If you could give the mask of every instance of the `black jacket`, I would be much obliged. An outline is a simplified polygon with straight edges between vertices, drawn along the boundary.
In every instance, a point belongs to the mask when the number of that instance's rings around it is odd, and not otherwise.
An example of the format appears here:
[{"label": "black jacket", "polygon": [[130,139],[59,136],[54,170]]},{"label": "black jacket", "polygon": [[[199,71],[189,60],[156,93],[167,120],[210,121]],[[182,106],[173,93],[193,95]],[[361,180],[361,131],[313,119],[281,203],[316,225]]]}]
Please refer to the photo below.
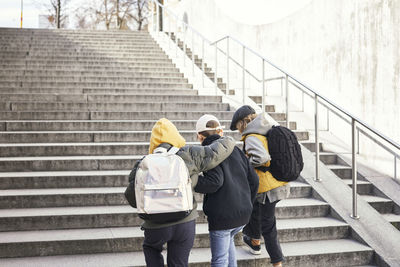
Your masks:
[{"label": "black jacket", "polygon": [[[245,155],[239,148],[235,147],[231,155],[219,165],[213,169],[203,173],[203,176],[199,176],[198,182],[195,188],[196,192],[205,194],[203,204],[203,210],[207,217],[209,224],[209,230],[225,230],[235,228],[247,224],[250,218],[252,211],[253,203],[255,199],[259,184],[258,177]],[[213,135],[208,137],[203,141],[202,145],[208,145],[221,137],[218,135]]]}]

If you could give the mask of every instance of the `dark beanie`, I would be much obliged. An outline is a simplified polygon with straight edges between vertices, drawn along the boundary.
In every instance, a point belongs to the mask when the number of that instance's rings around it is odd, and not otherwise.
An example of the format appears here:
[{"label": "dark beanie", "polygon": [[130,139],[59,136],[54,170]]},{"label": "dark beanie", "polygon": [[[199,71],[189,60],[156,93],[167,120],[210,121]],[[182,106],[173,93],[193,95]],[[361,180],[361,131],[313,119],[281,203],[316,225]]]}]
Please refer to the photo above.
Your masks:
[{"label": "dark beanie", "polygon": [[250,106],[249,105],[245,105],[236,110],[236,111],[233,116],[230,127],[230,130],[237,130],[236,125],[239,121],[251,114],[255,114],[256,113],[254,109]]}]

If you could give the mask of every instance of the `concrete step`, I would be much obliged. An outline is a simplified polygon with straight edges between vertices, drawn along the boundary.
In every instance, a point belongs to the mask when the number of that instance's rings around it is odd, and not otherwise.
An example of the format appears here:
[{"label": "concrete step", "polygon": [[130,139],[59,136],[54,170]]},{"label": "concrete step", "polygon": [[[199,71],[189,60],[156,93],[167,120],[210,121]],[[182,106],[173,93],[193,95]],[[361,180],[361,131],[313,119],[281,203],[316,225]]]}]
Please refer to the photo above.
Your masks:
[{"label": "concrete step", "polygon": [[[100,253],[138,251],[142,250],[143,234],[139,227],[115,227],[111,228],[89,229],[55,230],[31,231],[0,233],[1,238],[0,247],[3,247],[1,257],[41,256],[73,254]],[[209,248],[209,240],[207,226],[206,224],[198,224],[196,227],[196,235],[193,248],[197,248],[202,247]],[[293,226],[284,230],[292,236],[317,236],[316,233],[307,233],[306,228],[297,228]],[[333,235],[337,231],[332,231],[327,225],[326,233],[326,239],[330,240],[335,239],[340,239],[343,235],[339,234]],[[244,245],[240,240],[241,234],[236,237],[236,245]],[[333,228],[337,230],[340,226],[335,225]],[[321,220],[318,225],[326,223]],[[348,228],[344,224],[342,228]],[[292,242],[297,240],[291,240],[287,242]],[[310,222],[311,226],[314,223]]]},{"label": "concrete step", "polygon": [[383,217],[388,221],[395,227],[399,230],[400,230],[400,214],[389,213],[387,214],[382,214]]},{"label": "concrete step", "polygon": [[286,114],[284,113],[272,112],[268,112],[269,115],[277,121],[285,121],[286,119]]},{"label": "concrete step", "polygon": [[103,142],[95,143],[87,142],[85,143],[35,143],[17,144],[0,144],[0,157],[17,157],[23,155],[24,157],[43,156],[85,156],[118,155],[143,155],[147,154],[149,146],[149,142],[111,142],[107,143]]},{"label": "concrete step", "polygon": [[23,59],[19,60],[11,59],[2,59],[2,64],[11,67],[17,65],[25,65],[25,67],[38,66],[45,68],[50,68],[55,65],[58,66],[67,66],[71,65],[78,66],[102,66],[106,65],[111,66],[129,66],[133,67],[138,66],[157,66],[161,65],[166,66],[175,66],[170,59],[152,58],[143,58],[145,59],[135,58],[129,59],[123,58],[118,59],[102,58],[90,58],[92,57],[85,58],[79,57],[81,58],[68,58],[64,60],[58,59],[57,58],[51,59]]},{"label": "concrete step", "polygon": [[81,88],[85,88],[89,87],[94,88],[106,88],[113,87],[127,89],[155,88],[176,89],[191,89],[194,87],[190,84],[186,83],[161,83],[155,78],[153,82],[144,82],[140,83],[132,81],[128,82],[65,82],[59,82],[55,81],[49,82],[0,82],[0,91],[4,88],[15,88],[17,93],[17,89],[22,88],[53,88],[51,87],[68,88],[72,87]]},{"label": "concrete step", "polygon": [[33,69],[38,69],[39,66],[41,70],[109,70],[111,69],[116,70],[124,70],[151,69],[156,70],[168,68],[174,68],[175,64],[167,61],[157,62],[139,61],[135,62],[121,61],[115,62],[115,61],[104,63],[105,62],[91,61],[81,61],[77,62],[71,61],[54,61],[50,62],[44,61],[21,61],[15,62],[12,60],[7,60],[7,62],[3,61],[0,62],[0,67],[4,69],[28,70]]},{"label": "concrete step", "polygon": [[32,74],[40,73],[45,74],[54,74],[60,75],[66,73],[70,74],[87,73],[102,73],[106,72],[110,74],[117,73],[142,73],[140,72],[151,73],[157,72],[164,73],[179,73],[179,69],[175,68],[173,64],[168,64],[158,65],[154,64],[151,66],[142,66],[132,67],[128,65],[118,66],[114,64],[114,66],[104,65],[93,66],[71,65],[53,65],[45,66],[39,70],[36,66],[30,67],[25,64],[18,65],[4,64],[0,63],[1,68],[0,73],[13,74],[13,73]]},{"label": "concrete step", "polygon": [[165,58],[168,57],[161,49],[155,47],[152,49],[145,50],[137,49],[130,49],[129,51],[123,50],[114,50],[110,51],[106,50],[76,49],[58,49],[53,50],[25,49],[21,49],[17,51],[4,50],[0,50],[0,58],[26,59],[27,58],[42,58],[47,57],[51,58],[56,57],[64,58],[71,57],[91,57],[96,58],[100,56],[105,57],[114,58],[125,57],[132,58],[155,57]]},{"label": "concrete step", "polygon": [[126,76],[113,76],[105,74],[101,76],[71,76],[67,77],[55,76],[29,76],[9,77],[3,78],[0,82],[11,86],[20,85],[24,86],[25,83],[35,83],[39,82],[48,83],[65,83],[69,82],[74,83],[80,82],[81,83],[85,82],[89,83],[96,82],[104,82],[108,83],[115,82],[121,82],[128,83],[134,80],[134,83],[152,83],[156,82],[159,83],[163,82],[170,83],[188,83],[188,80],[186,78],[177,76],[156,76],[158,75],[136,77],[133,74],[132,77]]},{"label": "concrete step", "polygon": [[155,41],[151,39],[147,38],[137,38],[130,40],[129,39],[125,40],[113,40],[113,38],[104,39],[84,38],[69,40],[66,38],[56,38],[50,37],[52,42],[48,42],[47,38],[41,37],[43,38],[37,38],[25,39],[17,38],[5,40],[0,40],[0,44],[4,46],[8,46],[11,42],[23,42],[32,46],[48,46],[50,49],[59,47],[65,45],[85,46],[90,47],[109,46],[113,45],[118,47],[119,46],[136,46],[141,45],[145,46],[146,45],[153,46],[157,45]]},{"label": "concrete step", "polygon": [[331,165],[341,165],[348,166],[346,162],[341,159],[336,153],[330,152],[322,152],[324,151],[320,152],[320,159],[324,164]]},{"label": "concrete step", "polygon": [[[12,201],[24,197],[35,203],[25,203],[18,204],[27,206],[18,208],[11,206],[6,208],[0,209],[0,218],[1,232],[35,230],[48,230],[67,229],[88,228],[117,227],[125,226],[134,227],[140,226],[143,222],[138,216],[136,210],[127,204],[123,195],[124,188],[113,188],[113,191],[121,191],[121,193],[112,193],[111,188],[109,193],[97,194],[93,193],[93,189],[91,189],[92,194],[86,193],[89,189],[74,189],[77,191],[68,195],[58,195],[52,190],[47,189],[48,193],[54,195],[42,195],[44,201],[48,201],[55,200],[56,202],[49,206],[44,205],[38,201],[39,196],[29,195],[16,195],[7,197]],[[311,211],[312,207],[318,207],[317,205],[311,206],[306,204],[294,206],[290,205],[290,201],[284,200],[276,210],[276,216],[279,220],[278,227],[282,229],[302,228],[309,232],[314,227],[316,232],[325,229],[318,229],[319,227],[324,228],[330,226],[341,226],[340,237],[344,237],[348,235],[348,230],[345,224],[330,218],[325,218],[326,212],[320,211]],[[202,210],[202,204],[198,202],[198,208],[199,216],[195,222],[202,223],[208,222]],[[301,218],[291,217],[286,214],[295,209],[298,213],[304,212]],[[280,237],[287,242],[295,239],[296,237],[286,234],[281,234],[287,237]],[[314,239],[327,239],[327,234],[319,233]],[[326,208],[324,202],[319,202],[321,210]],[[96,196],[98,199],[94,204],[90,205],[90,200],[94,201]],[[304,237],[298,237],[298,241],[308,239]],[[103,197],[111,202],[105,204]],[[296,199],[301,203],[305,199]],[[294,219],[299,221],[296,226]],[[64,194],[68,189],[63,189]],[[79,199],[85,203],[79,203]],[[71,202],[67,207],[67,201]],[[72,204],[76,200],[76,205]],[[58,189],[57,192],[63,191]],[[59,203],[62,199],[64,202]],[[313,235],[311,231],[309,235]],[[96,188],[99,190],[103,188]]]},{"label": "concrete step", "polygon": [[[373,186],[370,182],[366,181],[358,180],[357,183],[357,193],[361,195],[372,195],[373,193]],[[352,187],[352,180],[350,179],[343,179],[344,182],[351,187]]]},{"label": "concrete step", "polygon": [[0,45],[0,50],[9,50],[9,49],[13,50],[17,49],[30,50],[34,50],[39,49],[47,46],[50,51],[58,49],[63,49],[76,50],[78,49],[83,50],[102,51],[107,50],[116,52],[126,50],[126,51],[131,50],[140,50],[155,49],[159,48],[159,46],[153,43],[135,43],[133,42],[124,44],[102,43],[74,43],[68,42],[60,43],[53,45],[49,45],[49,43],[44,43],[46,44],[41,43],[33,42],[35,43],[30,43],[19,45],[13,45],[8,43],[4,43]]},{"label": "concrete step", "polygon": [[[327,165],[336,175],[343,179],[351,179],[352,177],[352,169],[350,166],[338,165]],[[359,179],[363,179],[363,177],[359,172],[357,176],[358,178]]]},{"label": "concrete step", "polygon": [[[164,117],[173,120],[196,120],[205,114],[203,111],[164,111],[144,112],[146,111],[138,112],[108,112],[86,111],[44,111],[17,111],[1,112],[0,110],[0,120],[157,120]],[[230,111],[210,111],[212,110],[206,112],[211,114],[222,120],[227,120],[232,118],[234,112]]]},{"label": "concrete step", "polygon": [[[312,152],[315,152],[315,142],[308,141],[306,142],[301,142],[302,145]],[[319,148],[322,153],[323,150],[323,144],[321,143],[319,143]]]},{"label": "concrete step", "polygon": [[160,102],[192,102],[196,101],[201,102],[213,103],[217,102],[222,103],[222,96],[210,96],[188,95],[166,95],[164,91],[164,95],[156,94],[80,94],[30,94],[28,95],[23,93],[13,94],[4,94],[0,93],[1,103],[7,102],[8,103],[15,103],[24,101],[29,102],[45,101],[54,102],[75,102],[104,103],[139,103],[143,102],[150,103],[151,101]]},{"label": "concrete step", "polygon": [[[76,52],[86,51],[91,52],[95,52],[99,51],[104,53],[111,52],[115,53],[129,51],[137,51],[141,50],[146,52],[149,51],[161,51],[160,47],[155,43],[150,40],[140,40],[137,42],[100,42],[96,43],[87,41],[83,41],[78,43],[74,42],[62,41],[52,44],[34,41],[24,41],[22,40],[14,42],[26,42],[22,44],[10,44],[9,41],[0,41],[0,51],[5,52],[13,52],[13,55],[18,56],[25,52],[39,52],[44,54],[48,53],[50,54],[54,52],[62,54],[63,51]],[[45,47],[48,49],[43,49]]]},{"label": "concrete step", "polygon": [[[59,47],[59,45],[77,45],[82,46],[84,45],[89,47],[94,46],[109,45],[124,46],[139,45],[141,44],[156,45],[156,42],[151,38],[145,37],[141,37],[129,38],[129,37],[117,39],[113,38],[92,38],[94,37],[87,38],[77,37],[73,37],[73,40],[67,37],[58,38],[54,36],[45,37],[40,35],[40,37],[22,38],[0,38],[0,44],[4,46],[13,46],[18,47],[23,46],[27,44],[34,46],[48,46],[50,49]],[[50,38],[51,42],[47,42]]]},{"label": "concrete step", "polygon": [[159,56],[166,57],[166,55],[161,48],[154,46],[149,48],[145,50],[140,49],[120,50],[119,51],[113,50],[105,50],[107,49],[99,50],[95,50],[86,48],[76,49],[78,48],[68,49],[48,49],[38,48],[34,49],[30,48],[26,49],[16,49],[12,50],[11,48],[7,50],[0,50],[0,56],[6,56],[13,57],[40,56],[55,56],[60,55],[67,56],[65,55],[74,56],[91,56],[95,57],[99,55],[108,56],[138,56],[138,57],[146,55],[155,55]]},{"label": "concrete step", "polygon": [[[70,132],[66,131],[62,132],[12,132],[0,132],[0,143],[52,143],[75,142],[96,142],[94,143],[103,142],[145,142],[150,140],[151,132],[150,130],[146,131],[110,131],[106,132],[102,131],[92,132]],[[191,131],[180,131],[181,135],[188,141],[193,142],[197,141],[197,132],[193,130]],[[228,132],[224,132],[225,136],[231,136],[237,140],[240,140],[241,135],[237,132],[226,131]]]},{"label": "concrete step", "polygon": [[[133,103],[113,103],[109,102],[105,103],[82,103],[72,102],[74,103],[66,102],[22,102],[0,103],[0,109],[4,110],[19,111],[42,111],[46,110],[53,111],[72,110],[77,111],[81,110],[84,111],[122,111],[150,111],[154,110],[161,111],[181,111],[190,110],[194,111],[213,110],[230,111],[229,104],[219,103],[203,103],[199,102],[187,102],[183,103],[179,102],[161,102],[139,103],[141,102]],[[4,106],[1,104],[11,104]]]},{"label": "concrete step", "polygon": [[[44,131],[28,132],[14,131],[0,132],[0,142],[4,144],[25,143],[61,143],[76,142],[80,143],[85,142],[91,142],[95,143],[104,142],[146,142],[150,140],[151,132],[151,127],[147,128],[143,128],[143,130],[133,131],[124,130],[120,131],[94,131]],[[195,125],[193,122],[184,124],[180,129],[180,133],[184,137],[186,141],[190,141],[192,142],[197,141],[197,134],[195,130],[194,131]],[[238,131],[228,131],[230,130],[224,132],[225,136],[232,136],[235,140],[240,140],[241,136]],[[296,131],[299,141],[304,137],[304,132],[300,131]],[[122,126],[115,123],[111,123],[106,125],[108,128],[113,129],[112,125]],[[140,128],[141,123],[136,123],[131,126],[134,127]],[[77,122],[69,124],[73,127],[76,126]],[[230,125],[229,121],[220,124]],[[86,126],[98,126],[100,125],[89,125]],[[190,128],[187,130],[181,130],[185,128]],[[7,129],[8,122],[7,121],[6,127]]]},{"label": "concrete step", "polygon": [[198,95],[198,91],[193,89],[170,89],[166,90],[162,88],[157,89],[155,88],[133,89],[103,88],[100,89],[96,88],[59,88],[56,87],[52,88],[19,88],[17,93],[15,88],[2,88],[1,91],[2,94],[25,94],[31,95],[38,94],[45,94],[68,95],[87,95],[92,94],[115,95]]},{"label": "concrete step", "polygon": [[132,78],[155,77],[183,77],[183,74],[178,72],[179,71],[165,72],[160,71],[154,72],[147,72],[139,71],[135,72],[131,71],[75,71],[67,70],[69,71],[44,70],[33,70],[29,71],[25,70],[21,70],[17,71],[13,70],[0,70],[0,79],[5,80],[8,78],[23,79],[30,79],[34,77],[53,77],[55,76],[63,78],[80,76],[89,77],[103,76],[110,77],[128,77]]},{"label": "concrete step", "polygon": [[365,201],[367,202],[380,213],[383,214],[393,213],[394,204],[393,201],[387,198],[379,197],[380,196],[364,195],[359,196]]},{"label": "concrete step", "polygon": [[31,35],[33,37],[38,37],[65,36],[71,37],[78,36],[102,36],[110,38],[115,36],[124,37],[135,37],[150,36],[148,31],[132,31],[110,30],[86,30],[78,29],[80,30],[64,29],[30,29],[26,28],[22,29],[16,28],[0,28],[1,33],[8,34],[5,36],[27,36]]},{"label": "concrete step", "polygon": [[[105,170],[97,171],[73,171],[31,172],[0,172],[0,190],[13,189],[38,189],[61,188],[85,188],[90,187],[94,188],[101,187],[126,187],[128,183],[128,177],[130,170]],[[290,198],[306,198],[311,196],[312,189],[308,184],[297,182],[290,182],[291,188]]]},{"label": "concrete step", "polygon": [[[126,187],[128,183],[128,176],[131,170],[114,170],[76,171],[28,172],[0,172],[0,189],[33,189],[56,188],[65,188],[106,187]],[[295,187],[302,191],[305,196],[307,190],[305,185],[302,184]]]},{"label": "concrete step", "polygon": [[119,104],[128,103],[132,104],[137,103],[150,103],[153,101],[157,103],[163,102],[166,103],[176,103],[185,102],[189,103],[193,102],[212,103],[222,103],[222,96],[177,95],[145,94],[30,94],[28,95],[19,93],[17,94],[1,94],[0,92],[1,103],[11,103],[11,107],[15,103],[25,103],[43,101],[49,101],[57,103],[61,103],[72,102],[80,104],[81,103],[104,104],[110,103]]},{"label": "concrete step", "polygon": [[[340,239],[336,240],[331,240],[292,242],[282,243],[281,246],[286,259],[285,266],[289,267],[306,266],[346,266],[367,265],[373,263],[374,252],[371,248],[355,241],[348,239]],[[37,266],[48,267],[53,266],[68,267],[72,265],[77,266],[108,266],[112,265],[123,266],[138,266],[142,267],[146,266],[143,254],[142,252],[135,252],[117,253],[112,253],[80,254],[60,256],[9,258],[0,259],[0,263],[10,267],[23,266]],[[236,247],[238,266],[261,266],[270,261],[266,250],[262,249],[262,254],[256,257],[248,252],[246,247]],[[191,252],[189,260],[191,267],[204,267],[209,266],[211,257],[211,252],[209,248],[194,248]]]},{"label": "concrete step", "polygon": [[67,61],[65,60],[78,62],[83,61],[92,61],[96,62],[109,61],[117,62],[121,61],[126,62],[141,62],[149,60],[151,61],[170,62],[169,58],[164,54],[139,54],[137,55],[133,54],[129,54],[120,53],[116,56],[104,54],[97,54],[96,56],[90,55],[83,55],[77,53],[73,53],[70,55],[67,54],[62,56],[56,54],[46,55],[35,55],[17,56],[3,55],[5,56],[0,55],[0,60],[13,60],[14,62],[29,61],[45,61],[49,62],[54,61]]},{"label": "concrete step", "polygon": [[[12,36],[5,36],[0,39],[2,43],[7,44],[14,40],[24,41],[28,43],[33,43],[48,44],[50,47],[55,46],[60,43],[61,44],[65,43],[78,44],[87,44],[91,43],[96,44],[100,44],[104,43],[109,44],[136,44],[141,42],[150,43],[156,43],[150,35],[146,36],[131,36],[134,38],[129,38],[129,36],[124,37],[120,37],[114,36],[115,37],[87,36],[81,36],[77,35],[73,36],[66,36],[44,35],[38,36],[20,36],[16,38]],[[49,38],[53,42],[47,42]]]},{"label": "concrete step", "polygon": [[29,157],[13,157],[5,158],[7,157],[0,158],[0,172],[14,172],[18,171],[22,172],[43,171],[68,171],[72,170],[81,171],[114,170],[128,170],[132,169],[134,163],[139,159],[143,157],[143,155],[119,155],[117,156],[72,156],[68,157],[64,156]]},{"label": "concrete step", "polygon": [[92,56],[78,56],[80,55],[70,56],[57,55],[55,56],[29,56],[18,58],[6,56],[0,56],[3,62],[11,61],[16,62],[37,62],[35,63],[44,62],[49,63],[53,62],[62,61],[71,63],[88,62],[101,62],[105,64],[109,62],[145,62],[149,61],[158,62],[172,62],[167,56],[163,55],[159,56],[157,55],[153,55],[133,56],[135,55],[127,56],[113,56],[113,57],[105,55],[97,55],[96,57]]}]

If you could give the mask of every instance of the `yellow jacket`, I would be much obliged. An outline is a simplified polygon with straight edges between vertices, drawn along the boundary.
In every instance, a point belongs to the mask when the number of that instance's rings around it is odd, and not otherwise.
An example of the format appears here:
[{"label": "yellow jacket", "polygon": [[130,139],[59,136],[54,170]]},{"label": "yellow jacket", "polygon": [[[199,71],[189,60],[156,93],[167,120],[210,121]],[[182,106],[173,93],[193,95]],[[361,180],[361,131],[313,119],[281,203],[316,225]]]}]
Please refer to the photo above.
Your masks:
[{"label": "yellow jacket", "polygon": [[[265,172],[255,169],[256,172],[259,177],[259,186],[258,193],[263,193],[287,184],[287,182],[277,181],[269,171]],[[246,138],[253,136],[257,138],[262,144],[265,150],[269,153],[268,146],[268,142],[266,137],[260,134],[249,134],[244,136],[243,135],[242,140],[244,143],[246,151],[246,154],[248,154],[247,151],[248,151],[248,147],[246,147]],[[270,161],[266,162],[260,166],[270,167]],[[247,155],[250,156],[252,155]]]}]

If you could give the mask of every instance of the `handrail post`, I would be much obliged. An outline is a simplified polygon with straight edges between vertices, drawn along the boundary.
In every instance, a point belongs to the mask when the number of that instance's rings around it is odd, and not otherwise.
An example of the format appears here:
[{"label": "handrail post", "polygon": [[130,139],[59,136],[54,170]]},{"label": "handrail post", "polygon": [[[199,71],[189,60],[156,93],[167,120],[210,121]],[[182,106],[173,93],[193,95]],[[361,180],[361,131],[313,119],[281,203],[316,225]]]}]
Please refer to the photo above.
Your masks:
[{"label": "handrail post", "polygon": [[215,70],[214,74],[215,90],[215,94],[218,95],[218,85],[217,70],[217,63],[218,65],[217,56],[217,47],[218,43],[215,43]]},{"label": "handrail post", "polygon": [[356,121],[353,117],[351,121],[352,131],[352,211],[351,218],[355,219],[359,219],[359,217],[357,213],[357,173],[356,152],[356,143],[357,139],[356,130]]},{"label": "handrail post", "polygon": [[242,84],[243,90],[242,94],[243,100],[242,98],[243,105],[245,104],[245,100],[246,96],[245,91],[245,48],[246,47],[242,46],[243,50],[242,48],[242,57],[243,55],[242,60]]},{"label": "handrail post", "polygon": [[[155,15],[154,11],[154,7],[152,7],[151,10],[151,15],[152,21],[151,19],[152,25],[151,29],[154,33],[155,30],[154,29],[155,24],[154,13]],[[156,5],[153,1],[153,3],[156,8]]]},{"label": "handrail post", "polygon": [[398,156],[394,155],[394,179],[397,180],[397,157]]},{"label": "handrail post", "polygon": [[[168,41],[169,49],[171,49],[171,41],[172,43],[171,34],[172,32],[171,27],[171,23],[170,14],[168,17],[168,35],[169,39]],[[168,14],[168,11],[167,12]]]},{"label": "handrail post", "polygon": [[329,122],[330,115],[329,117],[330,112],[328,108],[327,110],[327,131],[329,131],[330,127],[330,120]]},{"label": "handrail post", "polygon": [[357,140],[356,138],[357,142],[357,154],[360,154],[360,145],[359,141],[360,137],[359,139],[360,135],[360,131],[358,127],[357,127],[356,131],[357,129]]},{"label": "handrail post", "polygon": [[183,52],[183,56],[184,66],[186,66],[186,28],[184,28],[183,44],[183,49],[182,47]]},{"label": "handrail post", "polygon": [[230,92],[229,83],[229,54],[230,56],[229,49],[229,37],[228,35],[227,42],[227,51],[226,56],[227,54],[227,74],[226,89],[226,93],[228,96]]},{"label": "handrail post", "polygon": [[264,113],[266,112],[265,101],[266,92],[265,83],[265,61],[266,60],[262,59],[262,112]]},{"label": "handrail post", "polygon": [[179,46],[178,41],[178,21],[176,18],[175,25],[176,26],[175,33],[175,46],[176,58],[178,58],[178,44]]},{"label": "handrail post", "polygon": [[286,127],[289,128],[289,87],[288,78],[288,74],[285,74],[285,81],[286,97]]},{"label": "handrail post", "polygon": [[192,50],[191,48],[192,54],[192,74],[194,78],[195,75],[195,64],[194,53],[195,49],[194,46],[195,48],[194,41],[194,33],[192,29],[191,33],[192,31]]},{"label": "handrail post", "polygon": [[318,96],[319,95],[315,94],[315,118],[315,181],[320,182],[321,180],[319,174],[319,160],[320,156],[319,137],[319,131],[318,112]]},{"label": "handrail post", "polygon": [[156,27],[156,31],[158,35],[159,32],[159,7],[157,3],[156,6],[156,24],[157,22]]},{"label": "handrail post", "polygon": [[202,37],[202,62],[201,60],[202,68],[202,84],[204,89],[204,83],[205,77],[204,79],[205,74],[204,63],[205,59],[204,58],[204,40]]}]

